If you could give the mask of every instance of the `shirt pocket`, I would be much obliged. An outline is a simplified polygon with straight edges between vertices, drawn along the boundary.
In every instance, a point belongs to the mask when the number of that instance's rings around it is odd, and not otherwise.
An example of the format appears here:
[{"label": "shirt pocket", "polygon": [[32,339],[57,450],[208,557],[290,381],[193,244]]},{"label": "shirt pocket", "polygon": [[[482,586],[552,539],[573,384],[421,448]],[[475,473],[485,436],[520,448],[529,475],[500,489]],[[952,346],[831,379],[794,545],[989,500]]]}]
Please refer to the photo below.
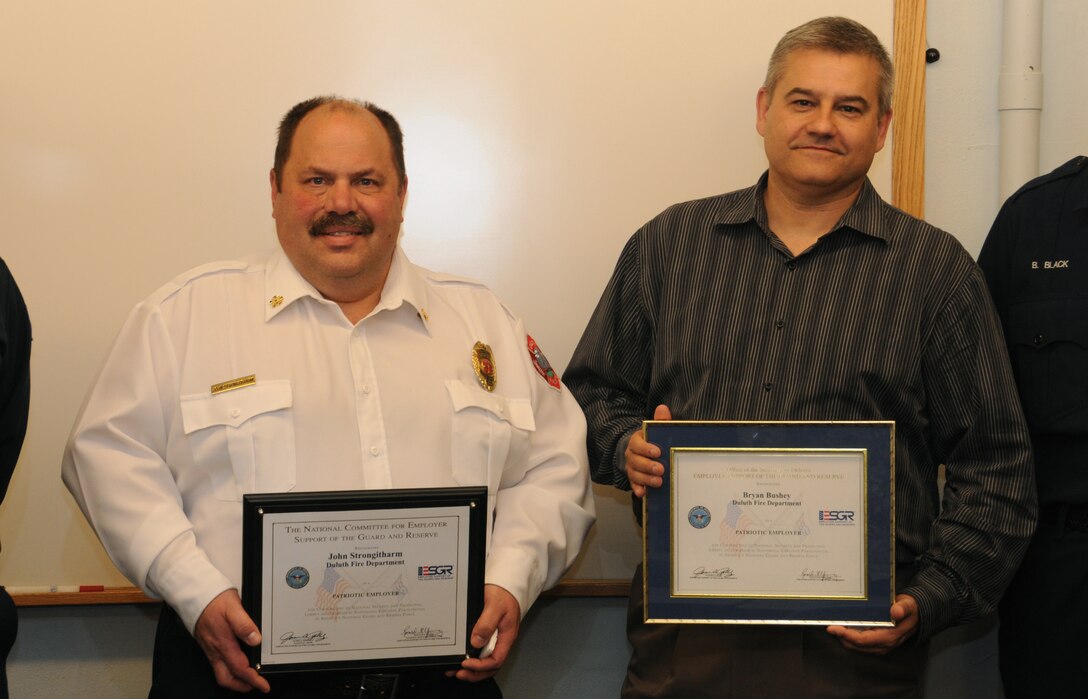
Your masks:
[{"label": "shirt pocket", "polygon": [[238,501],[244,493],[288,491],[294,487],[296,479],[294,426],[290,410],[293,400],[291,384],[287,379],[265,382],[215,395],[202,394],[181,397],[183,429],[189,440],[196,465],[209,474],[214,496],[219,500]]},{"label": "shirt pocket", "polygon": [[507,463],[519,463],[527,461],[530,435],[536,428],[530,401],[526,399],[511,398],[486,392],[476,386],[456,380],[446,380],[453,413],[451,423],[451,451],[452,475],[455,482],[462,486],[486,485],[490,497],[495,497]]},{"label": "shirt pocket", "polygon": [[1063,300],[1038,301],[1016,304],[1010,308],[1007,332],[1019,391],[1027,420],[1033,431],[1052,433],[1082,433],[1088,429],[1088,300]]}]

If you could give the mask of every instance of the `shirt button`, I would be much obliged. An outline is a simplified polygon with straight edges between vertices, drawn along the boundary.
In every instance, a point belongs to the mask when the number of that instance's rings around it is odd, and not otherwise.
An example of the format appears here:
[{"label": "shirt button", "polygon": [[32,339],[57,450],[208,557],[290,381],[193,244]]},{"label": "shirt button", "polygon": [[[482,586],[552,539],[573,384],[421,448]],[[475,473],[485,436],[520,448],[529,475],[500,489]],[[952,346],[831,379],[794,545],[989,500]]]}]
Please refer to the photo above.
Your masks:
[{"label": "shirt button", "polygon": [[767,382],[763,385],[763,389],[766,391],[770,391],[773,387],[773,383],[771,382]]},{"label": "shirt button", "polygon": [[1035,345],[1039,345],[1043,344],[1044,340],[1044,339],[1043,335],[1036,335],[1033,339],[1033,341]]},{"label": "shirt button", "polygon": [[777,320],[775,324],[776,329],[777,329],[781,330],[784,326],[785,324],[783,320]]},{"label": "shirt button", "polygon": [[235,408],[231,410],[231,416],[237,418],[241,413],[240,409]]},{"label": "shirt button", "polygon": [[365,394],[369,394],[371,390],[369,384],[363,384],[361,387],[362,392]]},{"label": "shirt button", "polygon": [[380,448],[376,446],[372,446],[369,451],[374,456],[378,456],[381,452]]}]

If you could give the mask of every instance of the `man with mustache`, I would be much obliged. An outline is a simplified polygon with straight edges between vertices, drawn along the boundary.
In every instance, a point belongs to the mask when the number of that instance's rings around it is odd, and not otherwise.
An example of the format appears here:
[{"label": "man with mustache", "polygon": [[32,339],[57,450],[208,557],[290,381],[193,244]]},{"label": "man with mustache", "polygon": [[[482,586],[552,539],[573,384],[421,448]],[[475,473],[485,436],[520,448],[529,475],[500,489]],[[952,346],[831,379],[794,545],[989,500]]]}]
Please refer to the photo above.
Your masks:
[{"label": "man with mustache", "polygon": [[[895,627],[736,626],[644,624],[641,571],[636,571],[629,607],[628,634],[633,650],[622,697],[820,697],[916,696],[933,633],[992,611],[1021,558],[1036,519],[1029,443],[998,324],[983,277],[966,251],[949,235],[882,202],[866,176],[875,154],[883,147],[891,119],[892,65],[886,50],[868,29],[846,18],[816,19],[788,32],[776,47],[757,97],[756,129],[763,137],[769,168],[753,188],[670,207],[629,239],[564,377],[588,416],[593,479],[632,491],[636,498],[662,485],[661,450],[639,433],[644,419],[779,421],[895,421],[896,598],[888,613]],[[938,467],[948,470],[943,506],[938,488]]]},{"label": "man with mustache", "polygon": [[[371,104],[323,96],[295,105],[282,120],[269,186],[280,249],[241,260],[207,265],[181,275],[137,306],[122,330],[73,430],[63,463],[63,478],[115,562],[130,579],[165,601],[156,639],[151,697],[228,697],[255,689],[279,697],[501,697],[493,676],[508,656],[523,615],[543,589],[554,584],[573,561],[594,518],[586,464],[584,418],[517,317],[480,283],[425,270],[410,263],[398,243],[408,183],[400,128],[393,116]],[[382,678],[339,672],[265,678],[250,668],[241,644],[258,645],[262,634],[240,605],[242,494],[487,485],[488,542],[483,612],[471,631],[471,645],[480,649],[498,632],[489,657],[466,659],[456,672],[402,672],[391,695]]]}]

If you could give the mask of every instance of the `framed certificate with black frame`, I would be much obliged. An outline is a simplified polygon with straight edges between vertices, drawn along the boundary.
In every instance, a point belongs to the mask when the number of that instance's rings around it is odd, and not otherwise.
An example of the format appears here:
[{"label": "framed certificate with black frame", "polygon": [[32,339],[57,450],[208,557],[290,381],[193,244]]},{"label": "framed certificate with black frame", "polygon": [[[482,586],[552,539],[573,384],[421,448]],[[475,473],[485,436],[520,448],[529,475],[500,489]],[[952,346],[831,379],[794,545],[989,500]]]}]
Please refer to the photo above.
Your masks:
[{"label": "framed certificate with black frame", "polygon": [[476,652],[469,643],[471,629],[482,610],[485,551],[487,496],[485,487],[263,494],[245,495],[243,501],[243,605],[262,631],[262,644],[248,649],[251,665],[262,674],[316,670],[402,671],[412,669],[454,669]]},{"label": "framed certificate with black frame", "polygon": [[894,422],[726,422],[646,421],[643,436],[661,448],[665,474],[662,488],[649,488],[643,502],[645,622],[650,623],[697,623],[892,626],[889,610],[894,600]]}]

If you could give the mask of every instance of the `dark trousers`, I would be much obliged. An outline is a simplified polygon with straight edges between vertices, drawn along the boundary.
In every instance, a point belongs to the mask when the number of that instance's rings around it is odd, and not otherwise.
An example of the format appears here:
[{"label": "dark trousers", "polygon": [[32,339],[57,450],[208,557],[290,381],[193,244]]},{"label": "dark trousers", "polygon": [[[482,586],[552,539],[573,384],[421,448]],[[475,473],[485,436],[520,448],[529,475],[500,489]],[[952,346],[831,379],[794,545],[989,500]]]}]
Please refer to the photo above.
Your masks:
[{"label": "dark trousers", "polygon": [[[270,697],[274,699],[372,699],[389,697],[381,689],[382,682],[367,682],[368,692],[360,692],[363,674],[358,672],[275,673],[267,676],[272,692],[266,696],[255,692],[241,694],[219,687],[204,653],[169,606],[163,605],[157,629],[152,668],[152,685],[148,699],[237,699],[241,697]],[[502,693],[493,678],[476,684],[445,677],[440,670],[401,674],[397,680],[396,699],[450,698],[455,699],[502,699]]]},{"label": "dark trousers", "polygon": [[1088,642],[1085,638],[1085,626],[1088,622],[1088,523],[1070,519],[1059,509],[1044,508],[1037,529],[1022,564],[999,605],[999,663],[1006,699],[1045,697],[1055,699],[1088,697],[1088,677],[1085,673]]},{"label": "dark trousers", "polygon": [[687,624],[643,624],[641,565],[637,569],[629,601],[627,628],[633,651],[621,695],[625,699],[712,699],[782,697],[857,698],[894,697],[920,697],[928,658],[928,643],[907,643],[883,657],[846,650],[823,626],[782,626]]}]

